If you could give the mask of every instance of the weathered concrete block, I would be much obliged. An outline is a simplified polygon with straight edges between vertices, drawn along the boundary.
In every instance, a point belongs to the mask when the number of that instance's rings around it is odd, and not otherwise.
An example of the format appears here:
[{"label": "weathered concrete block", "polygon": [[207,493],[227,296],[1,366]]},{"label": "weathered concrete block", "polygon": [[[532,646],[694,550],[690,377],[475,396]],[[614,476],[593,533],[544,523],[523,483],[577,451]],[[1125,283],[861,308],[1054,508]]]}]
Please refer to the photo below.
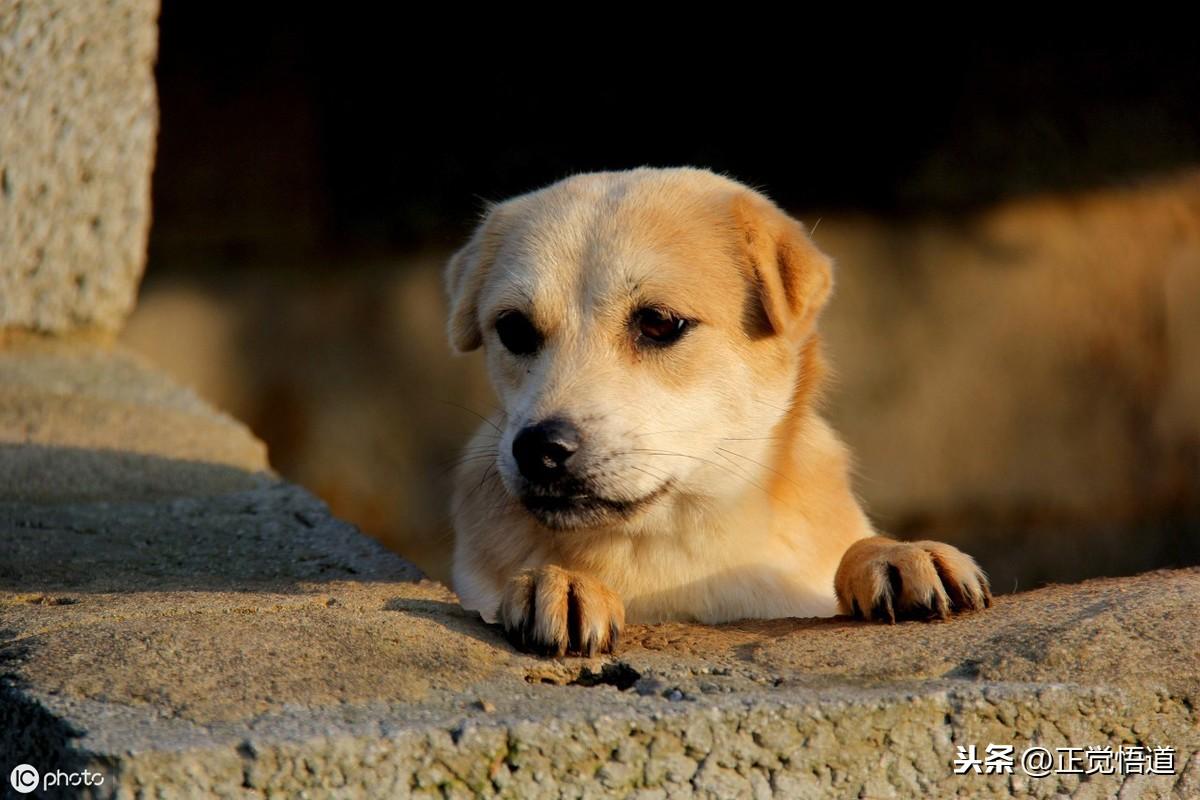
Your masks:
[{"label": "weathered concrete block", "polygon": [[124,500],[203,495],[255,485],[257,475],[269,470],[265,446],[242,424],[206,405],[190,390],[180,387],[126,351],[44,337],[29,337],[0,349],[0,500],[39,503]]},{"label": "weathered concrete block", "polygon": [[[940,623],[866,624],[843,619],[749,621],[714,627],[680,624],[632,626],[615,658],[553,661],[517,653],[442,587],[336,518],[306,492],[263,473],[254,453],[235,456],[246,433],[123,356],[10,353],[0,360],[0,385],[12,390],[0,411],[0,485],[20,488],[0,495],[0,765],[102,775],[105,782],[76,790],[80,796],[361,797],[1076,797],[1194,798],[1200,781],[1200,567],[999,596],[993,609]],[[955,774],[959,746],[1038,747],[1174,747],[1170,774],[1028,774],[1017,760],[1012,773]],[[31,418],[20,398],[77,394],[74,412]],[[93,416],[126,420],[133,454],[91,435]],[[106,494],[85,490],[103,479],[117,481]],[[135,424],[160,413],[172,424]]]},{"label": "weathered concrete block", "polygon": [[150,217],[150,181],[157,121],[153,67],[157,46],[158,0],[0,0],[0,328],[20,328],[57,333],[79,328],[118,329],[134,303],[143,268]]}]

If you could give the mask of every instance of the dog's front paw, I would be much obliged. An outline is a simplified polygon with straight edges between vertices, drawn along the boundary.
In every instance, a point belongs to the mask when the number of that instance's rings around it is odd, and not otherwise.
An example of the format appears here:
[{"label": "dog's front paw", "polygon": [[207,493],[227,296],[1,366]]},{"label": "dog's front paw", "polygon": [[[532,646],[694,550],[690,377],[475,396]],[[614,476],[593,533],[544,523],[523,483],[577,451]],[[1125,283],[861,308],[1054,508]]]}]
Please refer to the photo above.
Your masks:
[{"label": "dog's front paw", "polygon": [[835,586],[840,612],[861,618],[885,620],[892,623],[898,619],[926,619],[935,616],[944,619],[952,612],[981,609],[991,605],[992,597],[987,577],[971,557],[952,546],[935,541],[899,542],[881,537],[874,537],[857,541],[844,554],[835,577]]},{"label": "dog's front paw", "polygon": [[508,581],[500,604],[498,619],[510,641],[520,649],[543,655],[560,657],[568,653],[588,656],[615,651],[624,621],[624,607],[619,597],[596,579],[554,566],[546,566],[523,571]]}]

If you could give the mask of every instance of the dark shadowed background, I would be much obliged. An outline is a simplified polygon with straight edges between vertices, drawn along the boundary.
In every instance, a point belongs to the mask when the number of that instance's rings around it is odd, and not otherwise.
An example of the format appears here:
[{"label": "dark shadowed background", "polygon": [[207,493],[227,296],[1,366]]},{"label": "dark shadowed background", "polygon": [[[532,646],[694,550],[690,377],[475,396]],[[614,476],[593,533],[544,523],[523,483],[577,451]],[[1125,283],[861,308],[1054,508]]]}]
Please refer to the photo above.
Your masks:
[{"label": "dark shadowed background", "polygon": [[858,454],[859,489],[881,528],[905,537],[937,535],[975,552],[1002,592],[1046,582],[1200,562],[1200,78],[1200,56],[1193,42],[1131,37],[1118,41],[916,41],[890,33],[813,36],[788,48],[741,54],[681,37],[670,53],[632,29],[604,47],[581,42],[430,46],[430,34],[402,15],[353,5],[335,14],[165,0],[158,71],[161,117],[148,274],[125,340],[246,422],[268,443],[277,470],[317,491],[340,513],[438,575],[445,566],[447,467],[491,400],[477,358],[453,359],[442,342],[441,262],[468,232],[482,205],[583,170],[687,164],[711,167],[759,187],[814,228],[814,237],[838,262],[838,290],[824,322],[837,377],[828,412]]}]

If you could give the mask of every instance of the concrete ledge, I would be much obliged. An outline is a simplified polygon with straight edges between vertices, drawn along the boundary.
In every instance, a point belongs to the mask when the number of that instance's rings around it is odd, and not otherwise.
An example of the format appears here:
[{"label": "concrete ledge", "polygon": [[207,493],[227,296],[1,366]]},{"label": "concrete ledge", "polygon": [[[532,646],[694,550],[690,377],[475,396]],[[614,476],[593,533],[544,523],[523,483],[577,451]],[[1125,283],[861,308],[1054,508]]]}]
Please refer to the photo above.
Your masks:
[{"label": "concrete ledge", "polygon": [[[1200,570],[1162,572],[1002,597],[993,611],[941,624],[863,625],[844,620],[788,620],[707,627],[678,625],[636,627],[615,660],[551,662],[516,654],[494,631],[461,611],[450,594],[334,519],[299,489],[279,484],[208,500],[127,506],[0,509],[6,551],[18,553],[0,574],[0,629],[4,630],[3,750],[8,760],[64,769],[87,767],[107,774],[109,790],[254,797],[305,790],[316,796],[471,796],[477,793],[525,797],[642,792],[642,796],[943,796],[1004,797],[1016,795],[1191,797],[1200,786],[1195,611],[1200,594]],[[952,775],[956,743],[1060,746],[1139,744],[1176,747],[1178,775],[1050,777]],[[36,558],[59,562],[72,542],[79,548],[72,571],[37,569]],[[110,534],[116,522],[146,538],[124,541]]]},{"label": "concrete ledge", "polygon": [[[240,427],[120,353],[99,351],[0,353],[0,378],[9,403],[0,407],[0,466],[6,488],[0,511],[0,767],[28,763],[43,771],[96,770],[105,783],[78,789],[84,796],[361,797],[753,796],[1194,797],[1200,792],[1200,626],[1200,569],[1157,572],[1002,596],[993,610],[941,623],[880,626],[840,619],[759,621],[711,627],[680,624],[632,627],[617,658],[555,662],[515,653],[494,629],[461,610],[452,594],[329,513],[318,500],[269,474],[253,454],[230,458],[250,436]],[[957,745],[1142,746],[1176,748],[1174,775],[1056,775],[953,775]],[[124,417],[133,453],[100,446],[91,422],[98,413],[107,426]],[[12,399],[60,392],[79,413]],[[66,490],[92,479],[96,491]]]},{"label": "concrete ledge", "polygon": [[244,426],[201,401],[193,392],[177,385],[127,351],[84,342],[28,337],[0,348],[0,500],[51,502],[193,496],[255,485],[254,474],[269,471],[265,447]]},{"label": "concrete ledge", "polygon": [[[991,613],[937,625],[866,626],[843,620],[791,620],[707,628],[684,625],[636,627],[620,657],[604,661],[542,661],[513,653],[495,632],[461,612],[445,589],[414,577],[403,563],[361,541],[294,488],[226,498],[235,507],[250,503],[271,511],[282,539],[301,534],[283,559],[269,560],[231,534],[232,563],[258,565],[234,575],[187,575],[142,567],[137,591],[116,591],[109,581],[44,581],[5,592],[0,614],[8,679],[2,704],[9,761],[99,770],[109,776],[109,789],[251,797],[306,790],[317,796],[472,796],[477,793],[525,797],[636,792],[650,796],[860,796],[968,796],[1191,797],[1200,785],[1194,621],[1200,571],[1165,572],[1005,597]],[[1135,777],[954,776],[955,743],[1066,746],[1138,744],[1176,747],[1178,775]],[[183,513],[158,515],[167,530],[189,521]],[[315,528],[285,519],[311,513]]]}]

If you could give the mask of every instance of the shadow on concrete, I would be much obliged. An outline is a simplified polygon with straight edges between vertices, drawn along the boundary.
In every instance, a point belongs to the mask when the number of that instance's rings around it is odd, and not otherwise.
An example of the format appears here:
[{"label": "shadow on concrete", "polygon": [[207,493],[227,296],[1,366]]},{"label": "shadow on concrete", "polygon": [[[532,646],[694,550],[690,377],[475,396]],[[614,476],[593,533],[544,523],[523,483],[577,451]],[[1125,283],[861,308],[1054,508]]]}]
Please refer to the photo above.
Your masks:
[{"label": "shadow on concrete", "polygon": [[406,598],[389,601],[384,605],[385,610],[417,616],[435,623],[452,633],[465,635],[490,646],[510,647],[501,627],[484,623],[477,613],[465,610],[456,602],[430,600],[417,600]]},{"label": "shadow on concrete", "polygon": [[71,592],[204,591],[304,591],[299,584],[328,581],[409,581],[421,578],[420,571],[331,514],[322,503],[303,490],[264,472],[251,472],[225,465],[125,452],[49,446],[1,444],[0,453],[0,591],[49,597],[48,602],[69,602]]},{"label": "shadow on concrete", "polygon": [[[723,650],[738,644],[745,648],[737,651],[739,657],[748,660],[753,648],[773,640],[808,631],[837,630],[868,624],[843,616],[828,618],[802,618],[752,619],[714,625],[698,625],[689,623],[635,624],[628,625],[621,638],[623,646],[651,650],[671,650],[701,654],[714,647]],[[512,648],[499,624],[485,624],[476,612],[464,610],[457,602],[403,598],[390,601],[383,606],[387,610],[417,616],[435,623],[452,633],[465,635],[489,645]]]},{"label": "shadow on concrete", "polygon": [[262,487],[276,480],[267,472],[254,473],[235,466],[126,451],[26,444],[0,444],[0,503],[18,502],[39,505],[59,505],[81,503],[116,503],[216,496]]}]

